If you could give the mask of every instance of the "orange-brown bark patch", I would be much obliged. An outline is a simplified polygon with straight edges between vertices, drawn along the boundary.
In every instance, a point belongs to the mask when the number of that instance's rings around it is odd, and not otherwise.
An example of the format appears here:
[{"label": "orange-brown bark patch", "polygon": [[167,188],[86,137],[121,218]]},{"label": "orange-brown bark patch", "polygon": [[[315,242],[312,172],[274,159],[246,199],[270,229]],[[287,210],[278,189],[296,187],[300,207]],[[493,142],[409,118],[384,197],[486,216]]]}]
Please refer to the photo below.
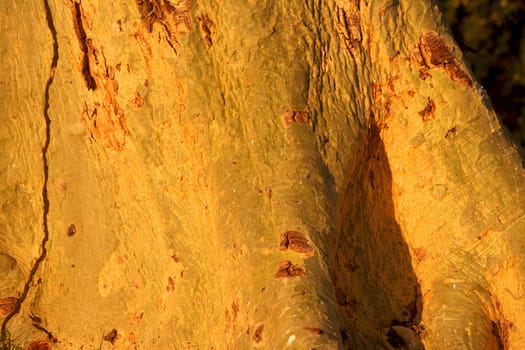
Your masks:
[{"label": "orange-brown bark patch", "polygon": [[306,274],[306,271],[304,267],[296,265],[293,265],[292,262],[288,261],[281,261],[278,265],[278,269],[275,275],[274,274],[274,278],[280,278],[297,277],[302,276]]},{"label": "orange-brown bark patch", "polygon": [[285,231],[282,235],[281,233],[279,248],[281,250],[285,250],[289,249],[299,253],[301,253],[309,257],[314,255],[314,249],[308,240],[302,232],[296,231]]},{"label": "orange-brown bark patch", "polygon": [[310,125],[310,116],[308,112],[303,110],[304,111],[300,111],[294,110],[289,112],[283,117],[283,118],[285,125],[288,126],[293,123],[304,124],[308,125],[309,123]]},{"label": "orange-brown bark patch", "polygon": [[434,101],[429,97],[427,100],[427,104],[424,109],[423,109],[417,113],[422,117],[423,122],[427,122],[430,118],[435,119],[435,114],[436,106]]},{"label": "orange-brown bark patch", "polygon": [[462,68],[442,39],[439,34],[433,31],[429,31],[421,35],[419,45],[420,52],[426,66],[429,68],[439,67],[445,70],[452,80],[466,86],[472,86],[472,82],[467,73]]}]

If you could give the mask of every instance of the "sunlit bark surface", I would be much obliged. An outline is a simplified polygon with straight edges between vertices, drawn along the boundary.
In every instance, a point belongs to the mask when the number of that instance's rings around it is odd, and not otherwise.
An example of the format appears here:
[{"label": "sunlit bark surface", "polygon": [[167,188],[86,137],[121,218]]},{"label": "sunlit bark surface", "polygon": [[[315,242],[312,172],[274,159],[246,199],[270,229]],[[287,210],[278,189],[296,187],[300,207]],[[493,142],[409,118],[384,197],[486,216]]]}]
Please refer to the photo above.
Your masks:
[{"label": "sunlit bark surface", "polygon": [[0,2],[1,93],[0,134],[0,320],[12,339],[25,346],[45,343],[55,349],[520,349],[524,335],[525,174],[520,156],[503,131],[482,87],[475,81],[431,1],[256,1],[140,0],[103,1],[45,0]]}]

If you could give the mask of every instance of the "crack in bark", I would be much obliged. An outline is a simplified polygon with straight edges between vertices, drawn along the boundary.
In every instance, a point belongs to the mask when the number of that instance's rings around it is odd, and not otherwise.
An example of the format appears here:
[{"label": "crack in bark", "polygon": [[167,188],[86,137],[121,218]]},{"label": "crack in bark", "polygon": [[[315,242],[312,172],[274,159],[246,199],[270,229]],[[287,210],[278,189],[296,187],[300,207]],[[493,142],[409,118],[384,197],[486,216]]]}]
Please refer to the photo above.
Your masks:
[{"label": "crack in bark", "polygon": [[[1,335],[5,335],[8,322],[20,311],[22,303],[25,301],[34,278],[42,262],[45,258],[47,254],[46,244],[49,238],[48,215],[50,206],[47,186],[49,177],[49,172],[48,149],[50,144],[51,130],[51,119],[49,115],[49,111],[50,105],[49,101],[50,97],[49,94],[50,88],[54,80],[54,76],[58,63],[59,56],[58,49],[58,42],[56,28],[54,24],[51,9],[49,4],[49,0],[44,0],[45,13],[47,24],[52,36],[53,44],[53,53],[49,76],[45,88],[43,114],[45,122],[45,142],[42,148],[42,155],[44,179],[42,189],[43,211],[42,217],[43,231],[43,237],[41,243],[41,253],[35,261],[24,286],[23,290],[12,311],[6,317],[3,321],[1,327]],[[56,342],[56,338],[48,331],[39,326],[35,328],[42,330],[47,334],[51,341]]]},{"label": "crack in bark", "polygon": [[95,57],[94,49],[90,39],[87,38],[87,35],[83,25],[82,18],[82,14],[80,6],[80,3],[74,2],[74,21],[75,29],[83,55],[82,64],[82,73],[84,77],[88,90],[96,90],[97,86],[96,82],[91,72],[91,64],[89,58],[91,52]]}]

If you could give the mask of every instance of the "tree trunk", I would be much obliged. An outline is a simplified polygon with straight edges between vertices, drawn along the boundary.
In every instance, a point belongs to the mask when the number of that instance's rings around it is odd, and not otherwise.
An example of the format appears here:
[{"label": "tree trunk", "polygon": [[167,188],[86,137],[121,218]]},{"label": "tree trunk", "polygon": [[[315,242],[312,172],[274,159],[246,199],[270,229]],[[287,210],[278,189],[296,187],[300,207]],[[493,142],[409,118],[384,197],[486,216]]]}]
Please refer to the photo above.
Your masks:
[{"label": "tree trunk", "polygon": [[525,174],[520,156],[501,127],[485,93],[471,75],[458,49],[443,25],[438,9],[428,1],[223,1],[171,0],[101,1],[45,0],[1,2],[2,95],[1,122],[0,315],[12,342],[55,349],[520,349],[525,335],[525,307],[523,286],[525,242]]}]

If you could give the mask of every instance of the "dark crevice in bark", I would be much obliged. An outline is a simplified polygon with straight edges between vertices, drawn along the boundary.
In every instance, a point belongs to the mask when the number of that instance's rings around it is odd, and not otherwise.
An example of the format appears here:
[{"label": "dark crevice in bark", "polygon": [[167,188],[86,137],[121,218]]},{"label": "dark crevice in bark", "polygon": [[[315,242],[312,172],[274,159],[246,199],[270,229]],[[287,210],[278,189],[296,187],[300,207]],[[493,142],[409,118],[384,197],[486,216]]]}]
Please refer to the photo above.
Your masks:
[{"label": "dark crevice in bark", "polygon": [[[373,120],[367,134],[355,160],[349,166],[345,180],[347,184],[343,194],[339,200],[337,224],[338,236],[332,278],[334,282],[338,316],[341,326],[340,332],[345,348],[375,348],[386,342],[395,349],[402,348],[409,343],[420,343],[419,334],[421,330],[422,296],[420,286],[412,266],[410,251],[396,218],[393,197],[392,175],[389,162],[381,136],[380,126]],[[378,328],[385,332],[378,338]]]},{"label": "dark crevice in bark", "polygon": [[47,335],[48,339],[52,341],[53,342],[57,342],[56,336],[55,338],[53,335],[53,334],[41,325],[42,319],[39,317],[32,315],[29,316],[32,321],[32,325],[37,329],[43,332]]},{"label": "dark crevice in bark", "polygon": [[[24,302],[29,292],[30,287],[40,266],[47,254],[46,244],[49,238],[48,216],[50,206],[48,192],[49,168],[48,151],[50,143],[51,133],[51,119],[49,115],[49,110],[50,88],[53,82],[56,68],[57,68],[59,56],[57,34],[48,0],[44,0],[44,4],[47,24],[52,36],[53,44],[53,53],[49,76],[45,87],[44,96],[44,100],[43,115],[45,123],[45,141],[42,150],[43,173],[44,179],[42,189],[43,211],[42,217],[43,231],[43,237],[41,243],[41,252],[32,267],[22,292],[13,309],[6,317],[2,323],[1,330],[1,335],[6,334],[7,323],[20,311],[22,303]],[[51,341],[56,342],[56,338],[51,333],[39,325],[37,329],[43,330]]]},{"label": "dark crevice in bark", "polygon": [[91,70],[89,58],[89,54],[90,48],[88,44],[88,39],[83,25],[81,12],[80,3],[74,3],[74,21],[75,29],[83,55],[82,66],[82,73],[86,82],[88,90],[94,90],[98,87],[95,80],[91,73]]}]

